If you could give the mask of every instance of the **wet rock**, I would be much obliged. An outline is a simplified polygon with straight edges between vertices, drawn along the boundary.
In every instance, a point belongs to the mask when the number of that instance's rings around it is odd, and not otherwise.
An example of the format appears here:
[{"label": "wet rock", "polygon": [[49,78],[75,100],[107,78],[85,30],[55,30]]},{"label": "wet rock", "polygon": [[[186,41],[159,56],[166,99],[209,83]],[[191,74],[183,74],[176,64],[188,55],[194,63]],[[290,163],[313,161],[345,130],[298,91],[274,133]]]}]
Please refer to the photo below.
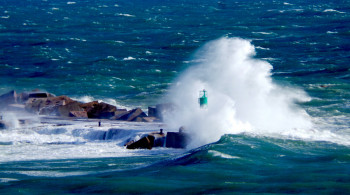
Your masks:
[{"label": "wet rock", "polygon": [[6,125],[4,121],[0,120],[0,129],[6,129]]},{"label": "wet rock", "polygon": [[116,111],[115,114],[115,116],[110,119],[114,120],[127,120],[128,116],[131,112],[131,111],[132,110],[128,111],[126,109],[121,111]]},{"label": "wet rock", "polygon": [[29,98],[25,104],[25,110],[27,110],[29,112],[35,113],[39,113],[40,110],[45,106],[46,98],[38,98],[40,99],[33,98]]},{"label": "wet rock", "polygon": [[58,106],[58,110],[59,116],[69,117],[71,112],[74,111],[85,111],[84,109],[80,107],[81,103],[77,102],[70,102],[70,103],[60,106]]},{"label": "wet rock", "polygon": [[157,109],[154,107],[148,107],[148,116],[151,117],[157,117]]},{"label": "wet rock", "polygon": [[27,102],[26,101],[25,109],[30,112],[38,113],[41,115],[62,116],[69,116],[69,112],[72,111],[84,111],[79,105],[81,104],[77,102],[66,96],[57,96],[59,97],[38,98],[29,98]]},{"label": "wet rock", "polygon": [[97,101],[92,101],[94,102],[84,103],[86,104],[81,104],[81,108],[82,108],[88,113],[88,117],[91,118],[101,118],[99,119],[106,118],[110,118],[114,116],[117,109],[115,106],[102,102],[100,103]]},{"label": "wet rock", "polygon": [[165,146],[165,142],[166,138],[164,133],[160,132],[162,133],[154,133],[150,134],[153,135],[155,137],[154,144],[153,146],[156,147],[163,147]]},{"label": "wet rock", "polygon": [[155,137],[152,135],[146,135],[146,136],[137,141],[131,141],[126,144],[126,148],[129,149],[152,149],[152,148],[154,144]]},{"label": "wet rock", "polygon": [[34,90],[30,92],[24,92],[19,94],[18,97],[18,103],[23,103],[27,102],[30,98],[37,98],[35,99],[42,98],[46,98],[55,97],[55,95],[45,92],[43,92],[39,90]]},{"label": "wet rock", "polygon": [[122,112],[118,115],[117,115],[112,119],[119,120],[132,121],[136,121],[140,122],[142,121],[142,117],[147,117],[147,115],[141,110],[143,109],[137,108],[129,111],[123,112]]},{"label": "wet rock", "polygon": [[173,148],[186,148],[189,142],[189,135],[183,132],[168,132],[166,138],[166,147]]},{"label": "wet rock", "polygon": [[70,117],[84,118],[88,118],[87,112],[85,111],[70,111],[69,116]]}]

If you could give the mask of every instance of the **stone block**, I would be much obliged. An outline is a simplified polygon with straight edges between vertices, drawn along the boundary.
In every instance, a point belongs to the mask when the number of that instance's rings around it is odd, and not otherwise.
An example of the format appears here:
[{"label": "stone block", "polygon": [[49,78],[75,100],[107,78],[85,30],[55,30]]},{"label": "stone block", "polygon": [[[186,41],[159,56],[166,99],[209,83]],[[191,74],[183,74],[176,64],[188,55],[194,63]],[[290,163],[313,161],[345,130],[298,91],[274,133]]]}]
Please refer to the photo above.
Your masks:
[{"label": "stone block", "polygon": [[185,133],[181,132],[168,132],[166,138],[166,147],[173,148],[186,148],[187,145],[189,141],[189,136]]},{"label": "stone block", "polygon": [[70,117],[84,118],[88,118],[87,112],[85,111],[70,111],[69,116]]}]

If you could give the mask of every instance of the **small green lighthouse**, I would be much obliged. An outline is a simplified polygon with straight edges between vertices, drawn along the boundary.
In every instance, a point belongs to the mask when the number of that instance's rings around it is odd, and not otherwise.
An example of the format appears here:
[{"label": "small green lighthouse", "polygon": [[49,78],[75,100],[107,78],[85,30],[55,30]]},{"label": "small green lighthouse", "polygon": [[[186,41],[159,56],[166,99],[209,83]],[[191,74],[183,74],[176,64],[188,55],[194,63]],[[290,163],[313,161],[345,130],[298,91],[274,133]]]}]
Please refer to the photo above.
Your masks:
[{"label": "small green lighthouse", "polygon": [[200,108],[207,108],[208,104],[207,95],[206,97],[207,93],[207,92],[204,88],[201,92],[200,90],[200,95],[199,100]]}]

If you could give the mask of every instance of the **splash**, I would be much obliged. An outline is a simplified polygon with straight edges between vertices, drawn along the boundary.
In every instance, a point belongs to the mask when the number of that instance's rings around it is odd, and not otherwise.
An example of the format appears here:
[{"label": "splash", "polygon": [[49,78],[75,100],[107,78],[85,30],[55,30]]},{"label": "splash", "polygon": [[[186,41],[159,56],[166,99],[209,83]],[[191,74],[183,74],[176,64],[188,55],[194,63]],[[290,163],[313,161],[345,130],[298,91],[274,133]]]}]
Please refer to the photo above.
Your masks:
[{"label": "splash", "polygon": [[[227,134],[249,132],[261,134],[282,134],[286,131],[297,129],[306,129],[311,128],[312,124],[306,112],[295,104],[296,101],[305,101],[310,99],[303,90],[284,86],[280,86],[273,82],[271,75],[272,65],[265,61],[253,58],[255,54],[255,48],[249,41],[237,38],[222,38],[208,43],[201,48],[195,56],[195,64],[182,74],[169,92],[169,100],[175,104],[177,108],[171,115],[165,116],[165,121],[170,127],[175,128],[181,126],[185,126],[188,132],[194,136],[196,146],[218,140],[223,134]],[[199,108],[198,101],[199,90],[206,89],[208,92],[208,108],[205,110]]]}]

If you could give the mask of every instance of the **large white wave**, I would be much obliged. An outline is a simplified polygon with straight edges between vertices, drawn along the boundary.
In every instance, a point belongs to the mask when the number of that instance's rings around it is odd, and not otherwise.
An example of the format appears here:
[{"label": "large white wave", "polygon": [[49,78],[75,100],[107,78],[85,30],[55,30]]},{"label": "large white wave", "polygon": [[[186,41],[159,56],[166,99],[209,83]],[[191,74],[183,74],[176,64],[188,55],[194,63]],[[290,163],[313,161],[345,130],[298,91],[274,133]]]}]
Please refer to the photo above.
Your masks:
[{"label": "large white wave", "polygon": [[[183,73],[178,79],[170,91],[168,96],[169,100],[175,104],[177,109],[172,114],[165,117],[165,121],[170,127],[175,128],[184,125],[188,132],[195,137],[193,145],[196,146],[218,140],[223,134],[247,132],[261,134],[283,134],[298,129],[309,129],[313,126],[310,118],[304,110],[297,106],[296,101],[306,101],[311,100],[303,90],[295,88],[279,85],[273,82],[271,75],[272,65],[265,61],[254,58],[255,52],[255,48],[249,41],[237,38],[222,38],[210,42],[203,46],[197,53],[194,60],[195,64]],[[205,89],[208,91],[208,105],[207,109],[201,109],[198,103],[199,91]]]}]

